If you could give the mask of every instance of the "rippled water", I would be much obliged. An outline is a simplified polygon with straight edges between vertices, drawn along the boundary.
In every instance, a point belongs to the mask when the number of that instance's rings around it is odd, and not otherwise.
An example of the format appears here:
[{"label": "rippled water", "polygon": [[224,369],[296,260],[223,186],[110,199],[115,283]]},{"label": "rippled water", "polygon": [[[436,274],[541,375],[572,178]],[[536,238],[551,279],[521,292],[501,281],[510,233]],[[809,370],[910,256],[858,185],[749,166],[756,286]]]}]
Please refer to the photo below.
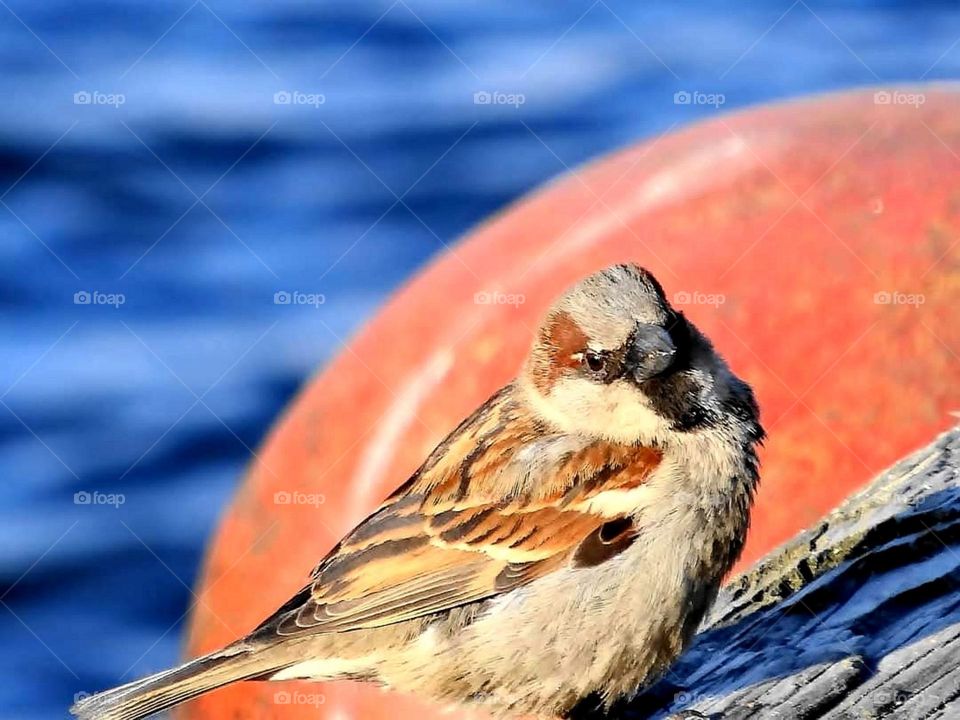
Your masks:
[{"label": "rippled water", "polygon": [[[675,92],[722,96],[720,110],[805,93],[865,84],[956,77],[960,68],[960,13],[949,3],[595,3],[299,2],[8,0],[0,4],[0,342],[0,578],[3,588],[0,706],[4,717],[60,717],[72,697],[173,663],[202,548],[250,453],[306,374],[328,358],[401,281],[473,224],[543,181],[603,152],[717,112],[719,104],[674,103]],[[323,293],[319,307],[274,304],[275,292]],[[477,92],[490,92],[491,103],[475,103]]]}]

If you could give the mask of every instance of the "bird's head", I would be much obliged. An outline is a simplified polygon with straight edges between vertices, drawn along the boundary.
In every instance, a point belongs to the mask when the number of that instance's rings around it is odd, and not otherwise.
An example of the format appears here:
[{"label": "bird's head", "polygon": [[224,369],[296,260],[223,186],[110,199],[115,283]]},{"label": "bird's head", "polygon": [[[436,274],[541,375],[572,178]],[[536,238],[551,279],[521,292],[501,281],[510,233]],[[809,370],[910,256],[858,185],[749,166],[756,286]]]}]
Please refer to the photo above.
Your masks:
[{"label": "bird's head", "polygon": [[723,420],[730,401],[753,403],[748,387],[732,375],[707,339],[679,312],[671,307],[660,284],[649,272],[633,264],[616,265],[581,280],[558,299],[544,318],[521,376],[535,412],[558,429],[624,442],[656,442],[671,432],[686,432]]}]

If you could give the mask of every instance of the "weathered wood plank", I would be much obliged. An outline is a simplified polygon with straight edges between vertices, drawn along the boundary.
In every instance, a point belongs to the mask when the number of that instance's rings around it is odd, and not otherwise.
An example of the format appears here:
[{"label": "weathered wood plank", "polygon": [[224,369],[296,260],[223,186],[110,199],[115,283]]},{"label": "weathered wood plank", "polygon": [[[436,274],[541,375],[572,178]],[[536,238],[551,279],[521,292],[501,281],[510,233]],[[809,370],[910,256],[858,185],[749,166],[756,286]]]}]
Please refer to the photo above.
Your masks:
[{"label": "weathered wood plank", "polygon": [[[666,677],[639,697],[613,708],[609,716],[625,720],[706,717],[712,720],[783,719],[811,720],[960,718],[960,430],[956,428],[888,470],[814,528],[804,532],[726,586],[697,641]],[[602,716],[595,702],[585,702],[575,715],[582,718]]]}]

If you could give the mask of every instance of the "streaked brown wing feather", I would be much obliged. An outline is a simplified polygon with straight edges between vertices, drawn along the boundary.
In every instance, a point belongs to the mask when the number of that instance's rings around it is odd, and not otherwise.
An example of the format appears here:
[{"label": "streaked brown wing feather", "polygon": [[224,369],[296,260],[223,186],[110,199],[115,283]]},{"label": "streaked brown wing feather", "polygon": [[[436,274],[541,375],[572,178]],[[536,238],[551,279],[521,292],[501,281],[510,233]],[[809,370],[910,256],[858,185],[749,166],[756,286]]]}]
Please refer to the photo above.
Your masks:
[{"label": "streaked brown wing feather", "polygon": [[299,606],[287,606],[269,622],[282,635],[334,632],[382,626],[425,616],[505,593],[531,582],[569,562],[579,566],[598,564],[621,552],[636,537],[630,520],[603,514],[590,504],[600,493],[630,490],[643,483],[660,461],[660,453],[650,449],[592,444],[564,455],[545,478],[528,478],[510,471],[513,451],[545,433],[518,414],[510,392],[501,391],[445,440],[416,475],[340,543],[314,571],[312,584]]}]

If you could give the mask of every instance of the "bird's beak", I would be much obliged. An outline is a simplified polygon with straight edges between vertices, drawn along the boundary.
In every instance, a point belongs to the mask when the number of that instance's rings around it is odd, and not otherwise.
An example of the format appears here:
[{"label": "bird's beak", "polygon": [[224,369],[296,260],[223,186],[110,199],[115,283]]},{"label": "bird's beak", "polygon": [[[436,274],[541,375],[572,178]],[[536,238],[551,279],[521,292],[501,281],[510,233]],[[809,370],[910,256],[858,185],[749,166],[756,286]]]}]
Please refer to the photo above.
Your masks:
[{"label": "bird's beak", "polygon": [[656,325],[638,324],[627,360],[627,366],[631,371],[636,382],[643,382],[661,373],[669,367],[676,352],[676,347],[665,329]]}]

